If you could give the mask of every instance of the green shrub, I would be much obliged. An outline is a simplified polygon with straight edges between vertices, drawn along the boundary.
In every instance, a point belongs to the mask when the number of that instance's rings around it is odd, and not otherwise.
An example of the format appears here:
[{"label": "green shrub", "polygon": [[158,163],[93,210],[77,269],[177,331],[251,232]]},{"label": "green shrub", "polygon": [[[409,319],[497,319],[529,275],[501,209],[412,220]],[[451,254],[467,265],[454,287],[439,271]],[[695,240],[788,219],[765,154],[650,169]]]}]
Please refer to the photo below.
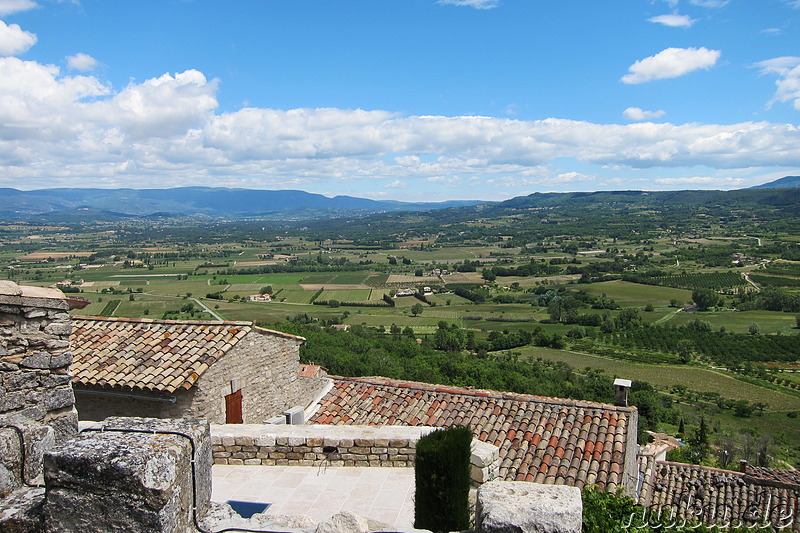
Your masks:
[{"label": "green shrub", "polygon": [[464,530],[469,528],[470,518],[468,499],[470,484],[470,450],[472,434],[469,428],[461,426],[456,426],[445,429],[437,430],[421,438],[418,442],[416,448],[415,479],[415,515],[414,528],[427,529],[435,532]]}]

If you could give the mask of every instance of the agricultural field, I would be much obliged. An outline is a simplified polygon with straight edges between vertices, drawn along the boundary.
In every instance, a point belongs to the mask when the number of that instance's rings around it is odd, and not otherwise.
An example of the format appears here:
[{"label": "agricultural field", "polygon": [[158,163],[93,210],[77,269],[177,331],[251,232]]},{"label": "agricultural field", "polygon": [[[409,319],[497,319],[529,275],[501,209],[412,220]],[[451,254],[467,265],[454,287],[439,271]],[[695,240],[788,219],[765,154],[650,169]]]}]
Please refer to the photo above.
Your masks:
[{"label": "agricultural field", "polygon": [[738,380],[728,373],[691,366],[639,364],[590,354],[531,347],[519,350],[524,357],[545,359],[564,362],[578,369],[592,368],[601,370],[609,375],[627,379],[646,381],[658,387],[669,390],[676,385],[682,385],[693,391],[717,393],[724,398],[747,398],[753,402],[762,402],[767,404],[771,410],[788,411],[800,410],[800,397],[771,390]]},{"label": "agricultural field", "polygon": [[677,326],[685,325],[694,320],[702,320],[711,324],[712,328],[718,330],[723,327],[727,332],[740,333],[748,333],[752,324],[758,324],[760,333],[769,334],[796,335],[798,332],[794,315],[777,311],[745,311],[724,310],[720,311],[688,312],[677,313],[674,318],[670,320],[670,324]]},{"label": "agricultural field", "polygon": [[[791,305],[800,285],[800,261],[790,261],[786,246],[797,236],[777,231],[750,239],[751,220],[729,231],[720,220],[732,217],[726,209],[713,224],[699,223],[681,214],[649,226],[629,223],[627,215],[615,211],[586,227],[583,209],[558,213],[549,208],[444,224],[437,220],[429,226],[400,231],[401,223],[424,220],[423,216],[397,215],[386,230],[373,225],[367,238],[362,227],[335,220],[295,230],[287,226],[273,232],[246,224],[224,228],[160,228],[157,238],[142,228],[108,233],[108,227],[26,227],[0,234],[0,267],[5,276],[20,283],[47,286],[70,279],[77,283],[66,289],[92,301],[75,315],[193,319],[213,319],[200,308],[200,301],[224,320],[246,320],[276,328],[287,321],[360,325],[386,332],[394,325],[410,329],[424,343],[431,343],[442,322],[471,336],[481,357],[502,359],[510,350],[526,358],[565,362],[584,374],[587,367],[624,378],[646,381],[668,395],[677,384],[699,393],[767,405],[764,412],[746,419],[733,417],[728,409],[713,414],[727,427],[744,428],[749,422],[769,434],[768,422],[785,425],[789,434],[800,436],[800,420],[785,415],[800,410],[798,391],[800,373],[775,373],[780,379],[769,384],[753,377],[758,370],[800,368],[800,361],[759,355],[736,373],[710,368],[718,365],[697,346],[689,346],[688,364],[678,364],[677,344],[643,348],[634,337],[650,325],[661,328],[709,327],[712,333],[748,335],[739,345],[769,344],[778,336],[795,338],[800,332]],[[722,297],[723,305],[699,313],[689,306],[697,289],[708,289]],[[437,293],[418,298],[413,296],[395,297],[389,305],[382,298],[396,290],[432,286]],[[784,291],[783,310],[768,310],[758,297],[773,290]],[[271,286],[272,302],[249,302],[245,299]],[[525,338],[519,344],[488,344],[503,336]],[[559,315],[553,302],[566,301],[577,307]],[[744,266],[732,267],[732,253],[739,253]],[[441,277],[429,275],[434,267],[450,271]],[[214,232],[225,230],[225,238],[215,239]],[[742,273],[747,271],[755,286],[746,281]],[[691,337],[681,328],[675,336]]]}]

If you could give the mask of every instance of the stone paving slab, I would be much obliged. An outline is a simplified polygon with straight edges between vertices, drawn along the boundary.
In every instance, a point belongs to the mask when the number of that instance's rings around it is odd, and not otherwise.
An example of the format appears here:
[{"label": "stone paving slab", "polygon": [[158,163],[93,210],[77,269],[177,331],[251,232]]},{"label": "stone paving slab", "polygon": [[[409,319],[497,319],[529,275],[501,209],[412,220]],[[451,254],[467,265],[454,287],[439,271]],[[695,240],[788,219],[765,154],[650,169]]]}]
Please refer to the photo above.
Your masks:
[{"label": "stone paving slab", "polygon": [[414,468],[350,467],[328,467],[214,465],[212,500],[218,502],[233,500],[271,503],[266,514],[286,514],[307,515],[318,522],[328,519],[339,511],[349,510],[364,517],[382,522],[399,530],[412,530],[413,524]]}]

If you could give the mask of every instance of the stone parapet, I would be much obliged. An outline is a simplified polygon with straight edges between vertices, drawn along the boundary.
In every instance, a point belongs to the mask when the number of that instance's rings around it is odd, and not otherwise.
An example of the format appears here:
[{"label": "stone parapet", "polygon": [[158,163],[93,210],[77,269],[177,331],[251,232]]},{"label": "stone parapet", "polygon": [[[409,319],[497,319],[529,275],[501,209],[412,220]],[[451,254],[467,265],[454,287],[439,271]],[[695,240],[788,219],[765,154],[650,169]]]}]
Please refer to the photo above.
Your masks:
[{"label": "stone parapet", "polygon": [[580,489],[568,486],[535,484],[530,482],[514,482],[494,481],[485,484],[478,489],[475,522],[475,531],[479,533],[580,533],[582,526],[582,502]]},{"label": "stone parapet", "polygon": [[47,488],[44,510],[45,531],[49,533],[99,531],[181,533],[194,530],[194,523],[209,509],[211,486],[210,437],[207,423],[186,418],[179,420],[116,418],[105,420],[101,430],[90,428],[59,447],[45,453],[45,481]]},{"label": "stone parapet", "polygon": [[[438,428],[423,426],[377,426],[231,424],[227,425],[211,425],[213,464],[280,466],[286,465],[309,466],[402,467],[414,467],[416,454],[416,444],[420,437]],[[495,446],[472,439],[471,478],[475,486],[497,478],[499,474],[499,449]]]},{"label": "stone parapet", "polygon": [[499,447],[493,445],[488,443],[473,439],[471,447],[471,478],[474,484],[479,485],[497,479],[499,475],[500,460],[499,455]]},{"label": "stone parapet", "polygon": [[376,467],[409,467],[414,465],[416,443],[420,437],[435,429],[428,427],[373,426],[291,425],[211,425],[214,464],[247,465],[347,466]]}]

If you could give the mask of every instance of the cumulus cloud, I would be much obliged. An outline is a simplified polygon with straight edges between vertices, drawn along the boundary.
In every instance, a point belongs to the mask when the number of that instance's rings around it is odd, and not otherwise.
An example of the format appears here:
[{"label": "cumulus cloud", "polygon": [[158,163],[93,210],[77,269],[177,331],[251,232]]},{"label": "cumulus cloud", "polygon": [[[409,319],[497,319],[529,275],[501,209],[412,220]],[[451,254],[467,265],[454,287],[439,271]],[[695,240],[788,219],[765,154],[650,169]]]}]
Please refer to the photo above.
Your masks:
[{"label": "cumulus cloud", "polygon": [[685,27],[687,28],[692,26],[696,20],[686,15],[668,14],[653,17],[652,16],[648,21],[671,27]]},{"label": "cumulus cloud", "polygon": [[729,0],[690,0],[690,3],[697,6],[709,8],[720,8],[726,6],[729,2]]},{"label": "cumulus cloud", "polygon": [[94,70],[99,64],[97,60],[89,55],[84,53],[79,53],[67,57],[67,63],[70,69],[85,72]]},{"label": "cumulus cloud", "polygon": [[629,67],[629,73],[620,80],[627,84],[637,84],[655,80],[679,77],[699,69],[708,69],[716,63],[722,53],[717,50],[710,50],[704,47],[698,48],[675,48],[671,47],[664,50],[655,55],[639,60]]},{"label": "cumulus cloud", "polygon": [[0,0],[0,16],[2,16],[35,8],[38,5],[32,0]]},{"label": "cumulus cloud", "polygon": [[25,52],[33,46],[37,41],[36,35],[21,29],[20,25],[14,24],[7,25],[4,21],[0,20],[0,56],[11,56],[20,54]]},{"label": "cumulus cloud", "polygon": [[[755,122],[721,125],[653,123],[603,124],[554,118],[530,121],[478,116],[406,116],[385,110],[307,109],[278,110],[252,107],[225,113],[217,112],[217,83],[194,70],[144,80],[116,90],[90,75],[67,75],[57,67],[10,57],[0,58],[0,186],[117,186],[157,187],[207,183],[267,187],[306,187],[325,180],[380,179],[391,188],[417,180],[466,190],[475,178],[500,184],[554,184],[553,176],[562,183],[594,180],[591,171],[578,173],[567,167],[552,171],[551,166],[572,159],[583,168],[657,169],[701,166],[718,169],[800,167],[800,129],[796,125]],[[790,61],[772,61],[768,68],[789,68]]]},{"label": "cumulus cloud", "polygon": [[775,94],[769,105],[771,105],[775,102],[785,102],[792,101],[795,109],[800,110],[800,57],[790,56],[783,56],[759,62],[754,65],[759,68],[762,74],[778,75],[778,79],[776,82],[777,89]]},{"label": "cumulus cloud", "polygon": [[665,110],[650,111],[646,110],[636,107],[629,107],[623,111],[623,115],[628,119],[634,121],[640,121],[658,118],[666,114]]},{"label": "cumulus cloud", "polygon": [[404,182],[400,180],[395,180],[391,182],[384,186],[384,188],[389,189],[402,189],[407,187],[407,183]]},{"label": "cumulus cloud", "polygon": [[500,0],[438,0],[438,4],[446,5],[465,6],[472,7],[478,9],[491,9],[499,6]]},{"label": "cumulus cloud", "polygon": [[659,184],[672,186],[677,185],[685,186],[700,185],[713,185],[722,188],[728,188],[742,185],[746,181],[742,178],[697,176],[696,177],[656,178],[654,182]]}]

